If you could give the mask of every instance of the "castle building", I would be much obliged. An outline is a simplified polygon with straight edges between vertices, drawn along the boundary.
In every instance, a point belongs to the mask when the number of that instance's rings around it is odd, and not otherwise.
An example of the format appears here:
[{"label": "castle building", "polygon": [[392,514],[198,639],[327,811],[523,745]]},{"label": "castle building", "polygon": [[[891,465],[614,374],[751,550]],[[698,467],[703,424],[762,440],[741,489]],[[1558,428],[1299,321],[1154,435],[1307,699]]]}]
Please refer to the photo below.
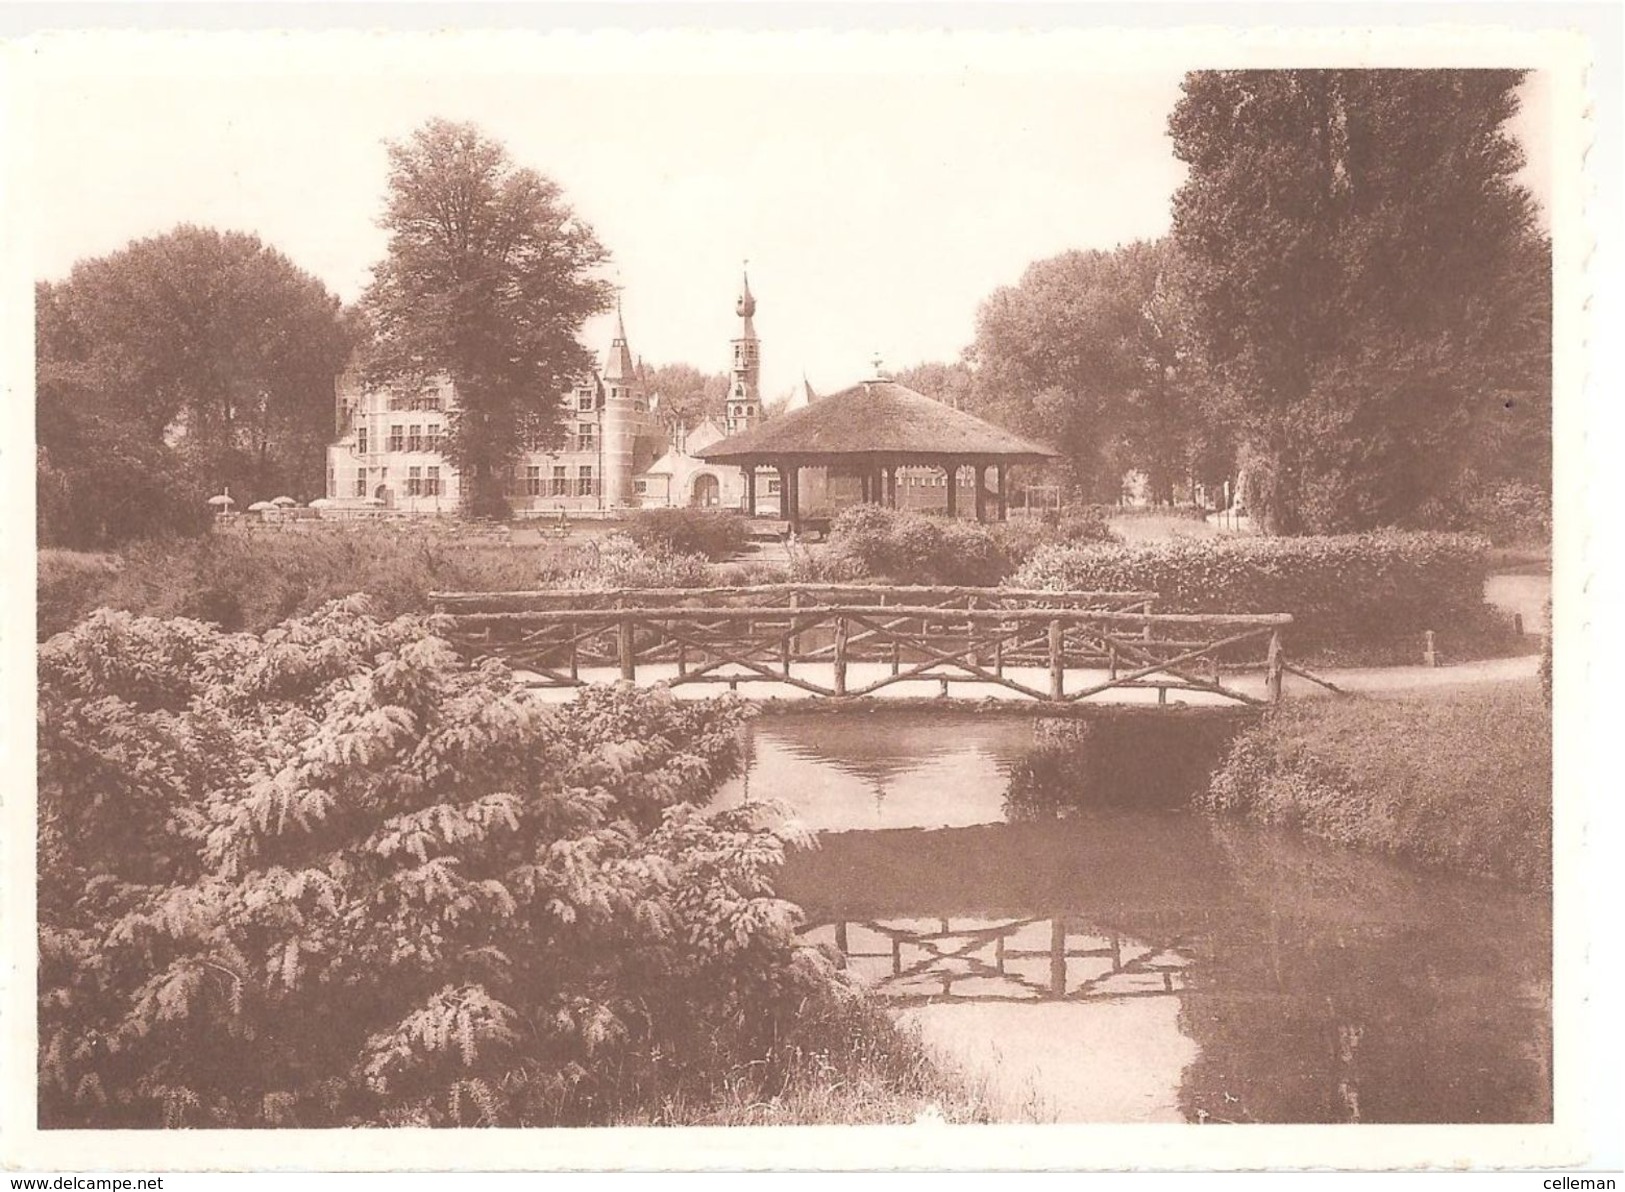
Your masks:
[{"label": "castle building", "polygon": [[[746,277],[736,304],[740,324],[732,344],[731,377],[722,426],[707,418],[695,427],[663,429],[656,415],[657,397],[645,394],[619,309],[611,342],[600,367],[581,379],[564,402],[565,435],[561,447],[522,451],[509,478],[508,499],[515,517],[544,517],[559,514],[609,514],[634,508],[691,506],[742,509],[747,486],[738,468],[707,464],[692,453],[761,422],[760,347],[753,321],[756,305]],[[325,508],[341,511],[389,510],[409,514],[454,514],[461,498],[459,478],[443,452],[448,420],[456,408],[456,388],[444,378],[425,393],[404,395],[384,389],[366,390],[353,369],[336,384],[337,439],[328,449]],[[764,479],[757,487],[757,513],[777,511],[776,481]]]}]

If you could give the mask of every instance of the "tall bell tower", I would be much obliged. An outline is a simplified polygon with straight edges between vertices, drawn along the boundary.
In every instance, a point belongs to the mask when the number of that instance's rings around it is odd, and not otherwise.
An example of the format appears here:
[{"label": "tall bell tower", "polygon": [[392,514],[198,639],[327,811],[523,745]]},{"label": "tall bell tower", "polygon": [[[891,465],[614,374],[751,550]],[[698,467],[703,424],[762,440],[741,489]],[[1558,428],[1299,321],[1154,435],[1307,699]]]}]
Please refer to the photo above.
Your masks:
[{"label": "tall bell tower", "polygon": [[732,340],[731,380],[725,413],[725,429],[730,435],[753,428],[760,423],[761,403],[759,383],[760,365],[760,346],[753,323],[756,303],[750,290],[747,271],[743,278],[741,291],[735,306],[740,320],[739,334]]}]

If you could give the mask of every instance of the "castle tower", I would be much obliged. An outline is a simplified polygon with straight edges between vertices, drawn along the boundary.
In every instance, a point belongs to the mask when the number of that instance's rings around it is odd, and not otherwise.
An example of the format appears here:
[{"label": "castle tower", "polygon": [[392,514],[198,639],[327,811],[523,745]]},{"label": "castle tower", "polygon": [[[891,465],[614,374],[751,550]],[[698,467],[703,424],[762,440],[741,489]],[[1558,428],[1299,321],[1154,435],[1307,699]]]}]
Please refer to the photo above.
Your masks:
[{"label": "castle tower", "polygon": [[602,373],[604,403],[600,421],[602,507],[606,509],[620,508],[632,503],[634,454],[637,426],[640,382],[627,341],[620,305],[618,300],[616,327]]},{"label": "castle tower", "polygon": [[759,383],[760,367],[760,345],[752,322],[757,303],[749,290],[748,273],[744,276],[741,292],[736,304],[736,311],[741,321],[738,335],[732,341],[732,356],[731,379],[725,414],[726,432],[731,435],[754,427],[760,422],[761,404]]}]

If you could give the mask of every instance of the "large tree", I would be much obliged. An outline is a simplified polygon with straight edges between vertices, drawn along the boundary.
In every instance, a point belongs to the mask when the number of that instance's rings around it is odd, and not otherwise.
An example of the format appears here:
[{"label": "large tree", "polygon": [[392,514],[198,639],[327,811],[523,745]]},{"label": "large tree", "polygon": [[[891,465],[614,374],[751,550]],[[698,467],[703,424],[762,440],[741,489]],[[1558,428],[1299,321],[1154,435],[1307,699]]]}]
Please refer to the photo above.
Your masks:
[{"label": "large tree", "polygon": [[466,515],[505,518],[504,475],[526,443],[547,443],[557,437],[561,398],[594,362],[578,337],[584,321],[608,308],[611,287],[593,274],[609,257],[592,230],[573,213],[555,182],[513,162],[503,147],[470,125],[434,119],[404,141],[390,144],[389,192],[382,224],[390,235],[387,257],[377,265],[363,303],[375,336],[366,371],[370,383],[419,390],[440,376],[451,378],[459,404],[448,429],[448,456],[460,474]]},{"label": "large tree", "polygon": [[1523,156],[1505,128],[1516,109],[1520,71],[1342,71],[1197,72],[1188,76],[1170,123],[1176,153],[1191,169],[1174,202],[1174,233],[1192,316],[1207,361],[1228,389],[1248,460],[1249,500],[1266,528],[1282,532],[1351,528],[1416,520],[1471,476],[1503,413],[1517,412],[1520,425],[1551,402],[1544,243],[1534,233],[1532,199],[1515,181]]},{"label": "large tree", "polygon": [[979,412],[1053,444],[1062,453],[1065,478],[1084,497],[1111,501],[1118,496],[1125,469],[1144,470],[1158,499],[1172,500],[1174,482],[1188,473],[1201,426],[1194,396],[1194,371],[1182,358],[1183,317],[1172,289],[1168,246],[1138,241],[1111,251],[1073,251],[1031,264],[1017,285],[998,290],[981,306],[972,356],[977,368],[972,400]]},{"label": "large tree", "polygon": [[230,485],[239,499],[322,492],[324,451],[332,430],[333,382],[356,342],[354,323],[323,284],[252,235],[184,225],[167,234],[134,242],[118,253],[77,263],[67,280],[36,286],[36,392],[41,458],[51,484],[51,508],[41,527],[48,540],[104,545],[134,534],[178,527],[165,493]]}]

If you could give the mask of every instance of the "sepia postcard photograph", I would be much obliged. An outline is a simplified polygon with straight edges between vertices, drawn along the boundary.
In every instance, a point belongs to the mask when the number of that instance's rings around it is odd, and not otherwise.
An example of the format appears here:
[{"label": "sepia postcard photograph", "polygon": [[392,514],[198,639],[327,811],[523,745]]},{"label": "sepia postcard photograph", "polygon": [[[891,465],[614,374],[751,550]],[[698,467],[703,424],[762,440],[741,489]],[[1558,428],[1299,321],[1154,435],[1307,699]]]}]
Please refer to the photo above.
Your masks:
[{"label": "sepia postcard photograph", "polygon": [[1588,773],[1588,737],[1614,714],[1586,700],[1588,424],[1588,259],[1589,41],[1576,33],[1479,25],[1369,30],[1079,28],[36,33],[4,47],[6,544],[20,574],[6,605],[4,1165],[35,1171],[662,1168],[1579,1168],[1598,1161],[1589,1081],[1618,985],[1598,984],[1585,860],[1608,781]]}]

